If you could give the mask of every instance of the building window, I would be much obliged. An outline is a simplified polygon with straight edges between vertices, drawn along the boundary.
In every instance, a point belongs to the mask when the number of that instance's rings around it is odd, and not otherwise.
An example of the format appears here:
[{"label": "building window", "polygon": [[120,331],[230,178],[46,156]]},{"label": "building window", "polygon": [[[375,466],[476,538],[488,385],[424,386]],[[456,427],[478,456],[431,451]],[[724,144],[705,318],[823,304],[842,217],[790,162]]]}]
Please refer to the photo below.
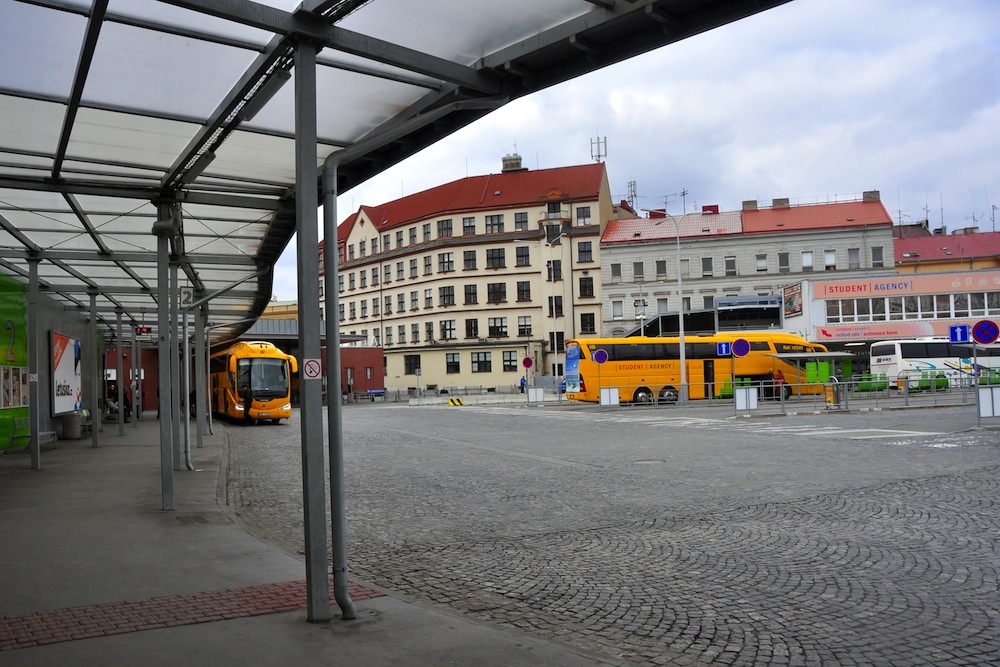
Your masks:
[{"label": "building window", "polygon": [[779,273],[786,274],[790,272],[790,260],[788,252],[778,252],[778,265]]},{"label": "building window", "polygon": [[421,368],[421,359],[420,355],[404,355],[404,375],[416,375]]},{"label": "building window", "polygon": [[871,266],[874,268],[884,268],[883,248],[879,246],[880,247],[871,247]]},{"label": "building window", "polygon": [[623,301],[617,300],[612,302],[612,320],[623,320]]},{"label": "building window", "polygon": [[517,372],[518,370],[517,351],[503,351],[503,371],[508,372]]},{"label": "building window", "polygon": [[517,281],[517,301],[522,302],[527,302],[531,300],[531,285],[530,281]]},{"label": "building window", "polygon": [[425,322],[425,337],[428,342],[434,342],[434,322]]},{"label": "building window", "polygon": [[464,286],[464,304],[474,304],[478,303],[477,285],[473,284],[468,284]]},{"label": "building window", "polygon": [[578,251],[578,261],[583,262],[589,262],[593,261],[592,242],[580,242],[577,247]]},{"label": "building window", "polygon": [[385,329],[385,345],[393,345],[393,331],[391,326],[387,326]]},{"label": "building window", "polygon": [[367,253],[366,252],[366,241],[362,240],[358,242],[358,257],[365,257]]},{"label": "building window", "polygon": [[546,238],[546,243],[551,246],[560,244],[560,240],[562,235],[561,225],[557,224],[545,224]]},{"label": "building window", "polygon": [[564,336],[564,332],[550,332],[549,337],[550,347],[557,353],[565,351]]},{"label": "building window", "polygon": [[338,277],[338,292],[343,294],[344,290],[344,276],[345,275],[341,274]]},{"label": "building window", "polygon": [[404,231],[400,230],[396,232],[396,247],[399,248],[404,245]]},{"label": "building window", "polygon": [[610,268],[611,278],[613,282],[620,282],[621,278],[621,263],[611,263]]},{"label": "building window", "polygon": [[702,257],[702,277],[711,277],[714,275],[713,266],[713,257]]},{"label": "building window", "polygon": [[576,207],[576,222],[578,226],[587,226],[591,224],[591,208],[587,206]]},{"label": "building window", "polygon": [[802,268],[802,272],[811,272],[814,270],[813,253],[812,251],[803,251],[801,254]]},{"label": "building window", "polygon": [[488,325],[489,337],[508,337],[507,317],[492,317],[488,319]]},{"label": "building window", "polygon": [[351,272],[348,277],[348,282],[349,288],[350,290],[354,290],[356,286],[355,273]]},{"label": "building window", "polygon": [[480,373],[491,372],[491,352],[471,352],[472,373]]},{"label": "building window", "polygon": [[476,231],[476,222],[475,217],[463,217],[463,236],[470,236],[475,235]]},{"label": "building window", "polygon": [[848,248],[848,259],[849,269],[856,270],[860,268],[860,248]]},{"label": "building window", "polygon": [[375,317],[380,315],[380,303],[378,297],[376,297],[371,299],[372,309],[372,313]]},{"label": "building window", "polygon": [[367,288],[367,271],[363,270],[359,272],[359,284],[361,288]]},{"label": "building window", "polygon": [[518,316],[518,336],[532,336],[532,325],[530,316]]},{"label": "building window", "polygon": [[446,374],[455,374],[460,373],[460,353],[446,353]]},{"label": "building window", "polygon": [[430,241],[432,237],[431,236],[431,223],[424,223],[422,226],[422,237],[423,241]]},{"label": "building window", "polygon": [[445,219],[437,221],[438,232],[437,234],[438,238],[448,238],[452,237],[452,219]]},{"label": "building window", "polygon": [[547,281],[562,280],[561,265],[561,260],[549,260],[547,263]]},{"label": "building window", "polygon": [[725,275],[729,277],[735,276],[737,275],[736,260],[736,256],[726,256],[724,259],[724,265]]},{"label": "building window", "polygon": [[505,251],[502,247],[495,249],[487,249],[486,252],[487,268],[491,268],[495,269],[500,268],[505,268]]},{"label": "building window", "polygon": [[644,262],[633,262],[633,281],[639,282],[644,280]]},{"label": "building window", "polygon": [[450,252],[446,253],[439,253],[438,257],[439,265],[439,272],[447,272],[454,271],[454,253]]},{"label": "building window", "polygon": [[561,317],[563,314],[563,298],[560,296],[548,297],[548,311],[549,317]]},{"label": "building window", "polygon": [[384,314],[388,315],[392,313],[392,299],[391,295],[384,296]]},{"label": "building window", "polygon": [[348,261],[355,259],[355,248],[354,244],[349,244],[348,247]]},{"label": "building window", "polygon": [[345,305],[344,303],[340,303],[338,307],[339,313],[339,319],[342,323],[345,319]]},{"label": "building window", "polygon": [[379,268],[374,266],[371,270],[371,285],[375,286],[379,284]]},{"label": "building window", "polygon": [[409,229],[409,241],[410,245],[415,245],[417,242],[417,231],[416,227],[414,227]]},{"label": "building window", "polygon": [[403,261],[399,261],[396,265],[396,279],[402,281],[405,277],[405,270]]},{"label": "building window", "polygon": [[392,268],[391,264],[384,265],[383,278],[383,283],[386,284],[390,283],[392,279]]},{"label": "building window", "polygon": [[528,212],[516,212],[514,216],[515,231],[526,231],[528,228]]},{"label": "building window", "polygon": [[824,253],[824,267],[826,271],[836,270],[836,250],[825,250]]},{"label": "building window", "polygon": [[703,295],[703,308],[710,311],[714,306],[714,295]]},{"label": "building window", "polygon": [[405,325],[398,325],[398,342],[402,344],[406,342],[406,329]]},{"label": "building window", "polygon": [[506,301],[506,283],[488,283],[487,288],[487,293],[488,303],[501,303]]},{"label": "building window", "polygon": [[406,308],[406,294],[401,292],[397,296],[397,308],[398,312],[405,312]]},{"label": "building window", "polygon": [[475,270],[477,267],[476,250],[468,250],[463,252],[463,270]]},{"label": "building window", "polygon": [[433,273],[433,258],[429,255],[423,257],[424,263],[424,275],[429,275]]},{"label": "building window", "polygon": [[595,296],[593,277],[585,276],[580,278],[579,283],[579,296],[586,298]]},{"label": "building window", "polygon": [[410,274],[410,278],[417,278],[419,274],[418,260],[415,258],[411,258],[409,261]]},{"label": "building window", "polygon": [[360,314],[362,318],[368,317],[368,303],[367,299],[363,299],[360,303]]},{"label": "building window", "polygon": [[415,343],[419,342],[420,338],[420,327],[419,323],[413,323],[411,326],[411,342]]},{"label": "building window", "polygon": [[[387,251],[391,249],[391,234],[384,234],[382,239],[383,252]],[[401,242],[401,236],[400,239]]]},{"label": "building window", "polygon": [[425,301],[424,306],[426,308],[433,308],[433,288],[427,288],[424,292],[424,297]]},{"label": "building window", "polygon": [[455,290],[454,286],[441,286],[439,289],[439,305],[446,306],[455,305]]},{"label": "building window", "polygon": [[456,320],[440,320],[440,336],[442,340],[446,340],[455,339],[456,335]]},{"label": "building window", "polygon": [[355,302],[351,301],[349,305],[350,319],[356,319],[356,306]]},{"label": "building window", "polygon": [[580,333],[591,334],[596,333],[596,316],[592,313],[581,313],[580,324]]},{"label": "building window", "polygon": [[486,229],[486,234],[497,233],[502,233],[504,230],[503,214],[485,215]]},{"label": "building window", "polygon": [[410,292],[410,310],[419,310],[419,291],[414,290]]},{"label": "building window", "polygon": [[666,260],[655,260],[656,279],[661,279],[665,278],[667,274],[666,269]]},{"label": "building window", "polygon": [[371,247],[372,253],[373,255],[378,253],[378,238],[376,237],[371,240]]},{"label": "building window", "polygon": [[549,202],[547,205],[547,215],[546,213],[548,219],[558,219],[562,217],[562,202]]},{"label": "building window", "polygon": [[525,266],[530,266],[530,248],[526,246],[520,246],[515,249],[516,255],[516,266],[520,267]]},{"label": "building window", "polygon": [[756,273],[766,273],[768,269],[767,264],[767,254],[756,254]]},{"label": "building window", "polygon": [[479,337],[478,320],[477,318],[471,318],[465,320],[465,336],[470,339]]}]

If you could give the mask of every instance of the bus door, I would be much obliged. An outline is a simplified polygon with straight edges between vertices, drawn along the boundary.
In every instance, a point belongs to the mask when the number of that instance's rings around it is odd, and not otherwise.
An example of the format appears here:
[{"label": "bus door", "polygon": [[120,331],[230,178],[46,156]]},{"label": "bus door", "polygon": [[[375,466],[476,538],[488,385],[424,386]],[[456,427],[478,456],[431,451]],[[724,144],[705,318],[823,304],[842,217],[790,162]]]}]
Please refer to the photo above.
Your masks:
[{"label": "bus door", "polygon": [[706,398],[715,397],[714,385],[715,379],[714,359],[706,359],[704,362],[704,381],[706,389]]}]

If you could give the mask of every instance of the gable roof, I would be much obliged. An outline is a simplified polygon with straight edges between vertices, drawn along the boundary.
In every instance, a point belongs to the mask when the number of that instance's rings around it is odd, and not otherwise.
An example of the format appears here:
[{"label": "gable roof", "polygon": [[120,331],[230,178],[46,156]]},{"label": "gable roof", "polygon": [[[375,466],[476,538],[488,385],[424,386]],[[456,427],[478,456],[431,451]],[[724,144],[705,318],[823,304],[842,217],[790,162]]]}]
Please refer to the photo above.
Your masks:
[{"label": "gable roof", "polygon": [[743,232],[750,233],[845,228],[878,225],[892,225],[892,220],[881,201],[854,201],[833,203],[814,204],[743,211]]},{"label": "gable roof", "polygon": [[362,216],[373,223],[378,233],[433,217],[445,218],[455,215],[522,206],[536,206],[544,202],[570,202],[598,200],[605,177],[605,165],[601,163],[536,170],[520,170],[463,178],[385,203],[373,206],[363,205],[339,226],[338,238],[341,242],[348,238],[354,226]]},{"label": "gable roof", "polygon": [[963,258],[1000,258],[1000,232],[983,232],[985,233],[925,236],[898,238],[894,239],[895,264],[911,264],[930,261],[951,261]]}]

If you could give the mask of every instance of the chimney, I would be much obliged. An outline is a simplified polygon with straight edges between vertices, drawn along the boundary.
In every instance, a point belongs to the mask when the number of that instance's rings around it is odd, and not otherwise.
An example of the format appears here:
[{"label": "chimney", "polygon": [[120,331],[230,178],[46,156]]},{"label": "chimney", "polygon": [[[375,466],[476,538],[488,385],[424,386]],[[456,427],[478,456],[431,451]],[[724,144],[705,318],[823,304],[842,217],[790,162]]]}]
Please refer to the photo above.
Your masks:
[{"label": "chimney", "polygon": [[516,153],[506,155],[502,159],[502,173],[521,171],[526,171],[526,169],[522,167],[522,159],[520,155]]},{"label": "chimney", "polygon": [[702,205],[702,215],[715,214],[719,214],[719,205]]},{"label": "chimney", "polygon": [[880,201],[880,191],[875,190],[863,192],[863,196],[862,201],[867,202],[875,202]]},{"label": "chimney", "polygon": [[742,204],[742,211],[754,211],[758,210],[758,204],[757,200],[744,200]]},{"label": "chimney", "polygon": [[789,198],[774,198],[772,201],[772,209],[785,208],[790,208]]}]

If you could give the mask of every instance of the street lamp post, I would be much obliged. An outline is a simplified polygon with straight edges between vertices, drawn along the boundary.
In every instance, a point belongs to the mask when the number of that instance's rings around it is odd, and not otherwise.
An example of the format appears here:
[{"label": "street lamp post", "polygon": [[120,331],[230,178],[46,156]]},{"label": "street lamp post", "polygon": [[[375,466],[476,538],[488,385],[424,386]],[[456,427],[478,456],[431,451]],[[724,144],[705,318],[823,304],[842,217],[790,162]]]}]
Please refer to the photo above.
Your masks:
[{"label": "street lamp post", "polygon": [[681,269],[681,254],[679,221],[664,209],[663,214],[672,221],[675,227],[676,235],[676,260],[678,304],[678,325],[680,356],[680,383],[678,399],[678,403],[686,403],[688,399],[688,390],[686,364],[683,288]]}]

